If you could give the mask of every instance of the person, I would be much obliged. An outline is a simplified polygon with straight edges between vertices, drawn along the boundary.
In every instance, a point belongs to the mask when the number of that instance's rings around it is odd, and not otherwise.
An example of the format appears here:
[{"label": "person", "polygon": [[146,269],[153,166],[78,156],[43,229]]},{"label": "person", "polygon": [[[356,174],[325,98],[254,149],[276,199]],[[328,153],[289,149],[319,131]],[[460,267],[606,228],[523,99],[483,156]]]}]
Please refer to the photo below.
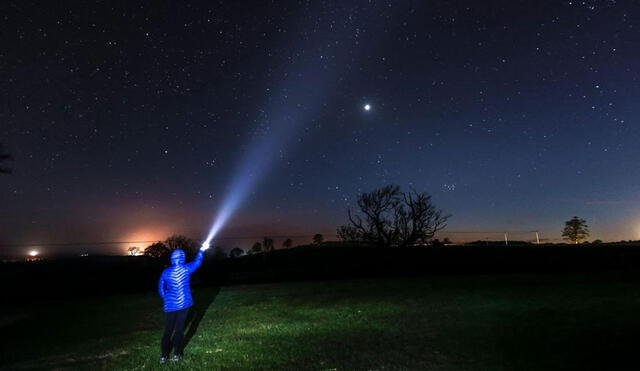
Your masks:
[{"label": "person", "polygon": [[184,326],[188,311],[193,304],[193,300],[190,289],[190,277],[192,273],[196,271],[202,262],[204,253],[209,247],[209,243],[204,243],[198,252],[196,258],[191,262],[185,265],[185,254],[183,250],[178,249],[173,251],[170,258],[171,266],[165,269],[161,274],[158,285],[158,290],[163,302],[163,306],[165,314],[165,327],[161,342],[161,363],[167,362],[172,348],[174,349],[174,354],[171,361],[179,361],[182,357],[182,345],[184,333]]}]

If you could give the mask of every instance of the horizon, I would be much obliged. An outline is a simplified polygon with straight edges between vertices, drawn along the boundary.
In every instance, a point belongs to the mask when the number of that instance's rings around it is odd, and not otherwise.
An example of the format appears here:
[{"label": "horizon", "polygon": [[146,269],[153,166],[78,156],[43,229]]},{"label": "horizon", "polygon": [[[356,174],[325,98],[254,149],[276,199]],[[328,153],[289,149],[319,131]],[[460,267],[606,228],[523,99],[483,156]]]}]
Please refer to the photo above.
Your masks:
[{"label": "horizon", "polygon": [[[129,256],[127,249],[133,247],[139,247],[143,253],[145,248],[154,243],[161,242],[174,235],[182,235],[178,233],[154,240],[130,241],[86,241],[39,243],[21,244],[0,246],[3,249],[0,258],[22,258],[29,257],[30,252],[36,250],[39,257],[78,256],[85,254],[103,256]],[[454,231],[434,236],[434,238],[442,242],[445,238],[450,240],[449,245],[460,246],[480,242],[486,242],[495,245],[507,245],[524,242],[532,245],[538,245],[534,231],[525,231],[507,232],[508,238],[507,244],[504,240],[504,232],[493,232],[489,233]],[[227,250],[238,247],[247,252],[255,242],[262,242],[263,238],[273,238],[275,250],[284,249],[282,242],[287,239],[292,239],[293,244],[290,248],[315,244],[311,241],[314,235],[272,235],[241,237],[229,237],[221,236],[212,242],[212,248],[220,248]],[[604,240],[597,238],[589,238],[579,244],[592,244],[597,241],[602,244],[635,243],[640,241],[632,239]],[[539,245],[574,245],[571,241],[560,238],[551,239],[540,236]],[[330,243],[347,243],[340,240],[337,235],[320,233],[324,236],[324,241]],[[451,238],[451,235],[467,235],[467,238]],[[185,236],[197,243],[202,241],[189,236]],[[474,238],[470,236],[482,236],[484,238]],[[492,240],[489,236],[496,237]],[[534,238],[523,238],[526,236]]]}]

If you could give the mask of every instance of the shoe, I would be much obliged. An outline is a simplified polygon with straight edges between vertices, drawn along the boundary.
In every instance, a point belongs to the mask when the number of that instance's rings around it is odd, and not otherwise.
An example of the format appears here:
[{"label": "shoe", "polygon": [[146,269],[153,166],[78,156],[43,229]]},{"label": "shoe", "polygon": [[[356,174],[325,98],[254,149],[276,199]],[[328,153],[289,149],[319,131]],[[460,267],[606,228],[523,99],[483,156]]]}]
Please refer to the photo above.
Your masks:
[{"label": "shoe", "polygon": [[168,357],[164,356],[163,355],[160,359],[160,363],[163,364],[167,362],[168,361]]},{"label": "shoe", "polygon": [[176,362],[181,360],[182,359],[182,355],[175,354],[171,359],[171,361]]}]

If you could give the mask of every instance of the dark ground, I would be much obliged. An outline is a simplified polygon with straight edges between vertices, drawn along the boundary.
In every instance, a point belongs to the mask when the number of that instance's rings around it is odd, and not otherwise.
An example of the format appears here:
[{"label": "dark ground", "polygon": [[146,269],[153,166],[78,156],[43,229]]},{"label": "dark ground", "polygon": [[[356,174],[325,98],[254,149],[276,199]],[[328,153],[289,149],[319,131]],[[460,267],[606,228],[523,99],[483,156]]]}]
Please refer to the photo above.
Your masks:
[{"label": "dark ground", "polygon": [[[640,273],[637,269],[637,248],[615,246],[602,249],[565,246],[550,248],[469,248],[419,249],[411,251],[388,251],[355,260],[361,249],[324,246],[279,251],[269,257],[251,256],[233,261],[207,262],[194,279],[196,305],[191,316],[185,362],[167,368],[202,369],[220,368],[359,369],[516,370],[603,370],[636,369],[636,348],[640,322]],[[163,263],[143,258],[99,258],[86,260],[48,261],[4,266],[0,274],[6,288],[0,318],[2,337],[0,360],[3,369],[59,368],[84,369],[156,369],[162,323],[161,302],[153,290]],[[272,281],[253,285],[237,284],[244,281]]]}]

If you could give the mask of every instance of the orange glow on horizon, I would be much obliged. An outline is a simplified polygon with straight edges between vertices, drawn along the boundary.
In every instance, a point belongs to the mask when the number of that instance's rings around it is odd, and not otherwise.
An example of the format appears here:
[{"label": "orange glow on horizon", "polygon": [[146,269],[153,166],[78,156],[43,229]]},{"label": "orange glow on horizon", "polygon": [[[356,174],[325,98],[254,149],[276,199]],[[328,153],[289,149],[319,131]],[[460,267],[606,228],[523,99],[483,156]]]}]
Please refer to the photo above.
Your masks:
[{"label": "orange glow on horizon", "polygon": [[141,227],[125,234],[121,240],[126,242],[119,246],[119,248],[123,254],[128,255],[128,249],[133,246],[138,246],[143,252],[146,247],[155,242],[164,240],[175,232],[171,228],[164,226],[160,227],[156,226],[150,226],[148,227]]}]

